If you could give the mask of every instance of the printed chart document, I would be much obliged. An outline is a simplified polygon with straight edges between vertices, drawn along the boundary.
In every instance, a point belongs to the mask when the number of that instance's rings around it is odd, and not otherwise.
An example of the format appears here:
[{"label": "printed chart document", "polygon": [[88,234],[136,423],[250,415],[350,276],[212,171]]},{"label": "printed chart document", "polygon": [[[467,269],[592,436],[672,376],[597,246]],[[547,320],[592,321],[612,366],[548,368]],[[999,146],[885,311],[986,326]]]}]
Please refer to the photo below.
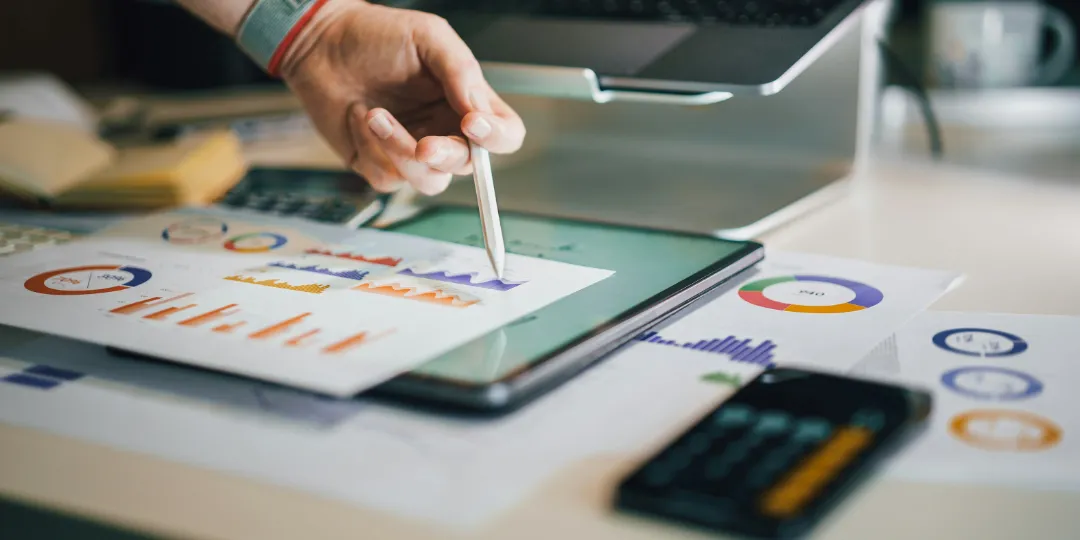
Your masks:
[{"label": "printed chart document", "polygon": [[892,476],[915,481],[1005,484],[1047,489],[1080,489],[1080,444],[1075,439],[1080,430],[1080,397],[1075,390],[1080,378],[1080,342],[1076,339],[1080,324],[1080,317],[946,312],[925,312],[902,329],[859,370],[865,375],[926,388],[934,393],[934,408],[929,429],[905,451],[895,457],[887,471]]},{"label": "printed chart document", "polygon": [[765,366],[792,361],[809,362],[814,368],[846,372],[879,343],[882,335],[887,335],[960,282],[962,276],[954,272],[889,266],[801,253],[770,252],[753,277],[744,280],[731,292],[699,308],[667,328],[641,336],[641,340],[652,346],[688,349],[732,359],[735,364]]},{"label": "printed chart document", "polygon": [[[770,362],[814,365],[815,358],[800,351],[822,351],[826,366],[843,365],[827,348],[814,349],[818,341],[833,343],[854,362],[947,291],[957,274],[790,253],[771,253],[757,274],[745,276],[708,304],[657,330],[658,335],[694,344],[735,336],[742,345],[722,353],[712,347],[677,347],[643,337],[526,408],[498,419],[464,419],[400,409],[366,399],[340,400],[245,379],[224,377],[182,366],[140,361],[110,355],[100,346],[48,336],[5,338],[0,327],[0,356],[0,421],[47,431],[302,490],[399,515],[464,530],[479,527],[520,502],[561,469],[604,454],[642,457],[763,369],[744,352],[768,341],[775,347],[756,354]],[[822,313],[787,312],[760,306],[739,297],[739,290],[761,279],[801,274],[833,277],[868,284],[883,292],[883,300],[863,313],[874,316],[854,329],[848,318]],[[774,311],[785,324],[766,319],[739,321],[756,310]],[[802,333],[792,328],[809,317],[825,321]],[[712,310],[720,302],[729,306],[724,310]]]},{"label": "printed chart document", "polygon": [[204,210],[186,210],[127,221],[88,240],[14,258],[0,270],[0,323],[70,337],[137,353],[244,375],[339,396],[353,395],[611,275],[609,271],[514,255],[508,256],[505,277],[496,279],[482,249],[378,230],[352,231],[333,226],[244,217]]}]

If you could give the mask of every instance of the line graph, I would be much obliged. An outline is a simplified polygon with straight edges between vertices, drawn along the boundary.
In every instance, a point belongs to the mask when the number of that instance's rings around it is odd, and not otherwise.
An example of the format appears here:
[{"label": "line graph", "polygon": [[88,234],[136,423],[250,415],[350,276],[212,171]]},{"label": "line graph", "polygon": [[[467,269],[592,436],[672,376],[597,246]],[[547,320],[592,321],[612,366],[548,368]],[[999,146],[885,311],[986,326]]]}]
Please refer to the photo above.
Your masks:
[{"label": "line graph", "polygon": [[464,308],[476,304],[480,300],[465,299],[458,295],[437,289],[425,290],[396,283],[391,283],[379,286],[369,282],[357,286],[350,289],[368,293],[402,298],[408,300],[420,301],[458,308]]},{"label": "line graph", "polygon": [[492,279],[487,281],[477,282],[474,281],[478,274],[476,273],[468,273],[454,274],[443,271],[437,271],[426,273],[417,272],[409,268],[397,272],[401,275],[438,281],[505,292],[527,283],[526,281],[514,281],[503,279]]},{"label": "line graph", "polygon": [[317,283],[300,285],[293,285],[276,279],[256,280],[255,278],[241,275],[230,276],[223,278],[227,280],[242,283],[262,286],[295,291],[314,294],[320,294],[324,291],[330,288],[330,285],[318,284]]},{"label": "line graph", "polygon": [[343,259],[354,261],[393,267],[398,265],[403,259],[397,258],[387,256],[377,257],[369,257],[361,254],[344,251],[340,252],[335,252],[331,250],[321,249],[307,249],[304,253],[314,255],[318,255]]},{"label": "line graph", "polygon": [[270,262],[267,266],[271,267],[316,273],[324,275],[360,281],[370,273],[368,271],[353,269],[335,271],[324,266],[318,265],[301,266],[295,263],[281,262]]},{"label": "line graph", "polygon": [[776,344],[767,340],[755,346],[751,345],[752,339],[740,339],[734,336],[729,336],[723,339],[705,339],[694,342],[680,342],[675,340],[667,339],[655,331],[650,331],[635,338],[639,341],[660,345],[676,347],[727,356],[735,362],[760,365],[770,367],[774,365],[772,351],[776,348]]}]

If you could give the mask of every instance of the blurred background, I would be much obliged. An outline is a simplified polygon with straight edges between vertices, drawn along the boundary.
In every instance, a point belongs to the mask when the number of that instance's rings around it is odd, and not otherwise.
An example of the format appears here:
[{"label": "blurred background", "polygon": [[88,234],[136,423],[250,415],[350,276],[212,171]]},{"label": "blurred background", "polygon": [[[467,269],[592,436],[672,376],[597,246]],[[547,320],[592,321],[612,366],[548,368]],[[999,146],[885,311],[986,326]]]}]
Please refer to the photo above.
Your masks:
[{"label": "blurred background", "polygon": [[[1080,166],[1080,47],[1076,38],[1080,15],[1080,2],[1062,0],[1026,1],[896,0],[886,36],[894,56],[889,58],[874,133],[875,151],[883,155],[922,157],[938,137],[946,149],[941,159],[951,163],[1058,179],[1074,179]],[[32,2],[11,1],[0,4],[0,75],[8,77],[31,72],[53,74],[114,119],[131,120],[135,105],[116,96],[152,96],[159,100],[190,100],[212,93],[218,97],[232,92],[265,94],[263,102],[246,98],[224,105],[231,115],[258,114],[295,107],[278,83],[267,78],[230,42],[167,0],[36,0]],[[168,114],[157,108],[156,125],[170,125]],[[122,131],[122,120],[108,128]]]}]

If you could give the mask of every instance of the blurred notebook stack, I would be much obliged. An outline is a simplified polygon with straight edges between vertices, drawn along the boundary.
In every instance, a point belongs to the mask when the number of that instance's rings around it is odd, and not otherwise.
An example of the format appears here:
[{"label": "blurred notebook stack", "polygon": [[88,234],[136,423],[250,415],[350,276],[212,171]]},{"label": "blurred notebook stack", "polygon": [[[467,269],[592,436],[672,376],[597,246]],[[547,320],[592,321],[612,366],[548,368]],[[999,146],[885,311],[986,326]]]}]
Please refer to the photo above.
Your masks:
[{"label": "blurred notebook stack", "polygon": [[127,148],[117,148],[94,136],[66,125],[35,120],[14,119],[0,123],[0,190],[4,195],[41,206],[70,209],[151,209],[211,202],[226,193],[248,169],[239,138],[231,131],[225,130],[199,133],[165,143]]}]

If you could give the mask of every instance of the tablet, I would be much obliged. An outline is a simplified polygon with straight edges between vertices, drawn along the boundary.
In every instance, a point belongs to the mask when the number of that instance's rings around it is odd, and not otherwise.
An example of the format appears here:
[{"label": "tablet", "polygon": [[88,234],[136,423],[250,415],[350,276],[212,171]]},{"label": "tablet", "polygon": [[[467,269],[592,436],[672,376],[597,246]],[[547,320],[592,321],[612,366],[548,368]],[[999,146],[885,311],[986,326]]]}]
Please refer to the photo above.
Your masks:
[{"label": "tablet", "polygon": [[[372,393],[426,402],[496,412],[511,410],[564,382],[633,337],[765,258],[761,243],[726,240],[710,236],[506,212],[500,215],[507,252],[615,271],[612,276],[443,355],[406,374],[377,387]],[[468,207],[436,206],[384,229],[455,243],[484,247],[477,209]]]}]

